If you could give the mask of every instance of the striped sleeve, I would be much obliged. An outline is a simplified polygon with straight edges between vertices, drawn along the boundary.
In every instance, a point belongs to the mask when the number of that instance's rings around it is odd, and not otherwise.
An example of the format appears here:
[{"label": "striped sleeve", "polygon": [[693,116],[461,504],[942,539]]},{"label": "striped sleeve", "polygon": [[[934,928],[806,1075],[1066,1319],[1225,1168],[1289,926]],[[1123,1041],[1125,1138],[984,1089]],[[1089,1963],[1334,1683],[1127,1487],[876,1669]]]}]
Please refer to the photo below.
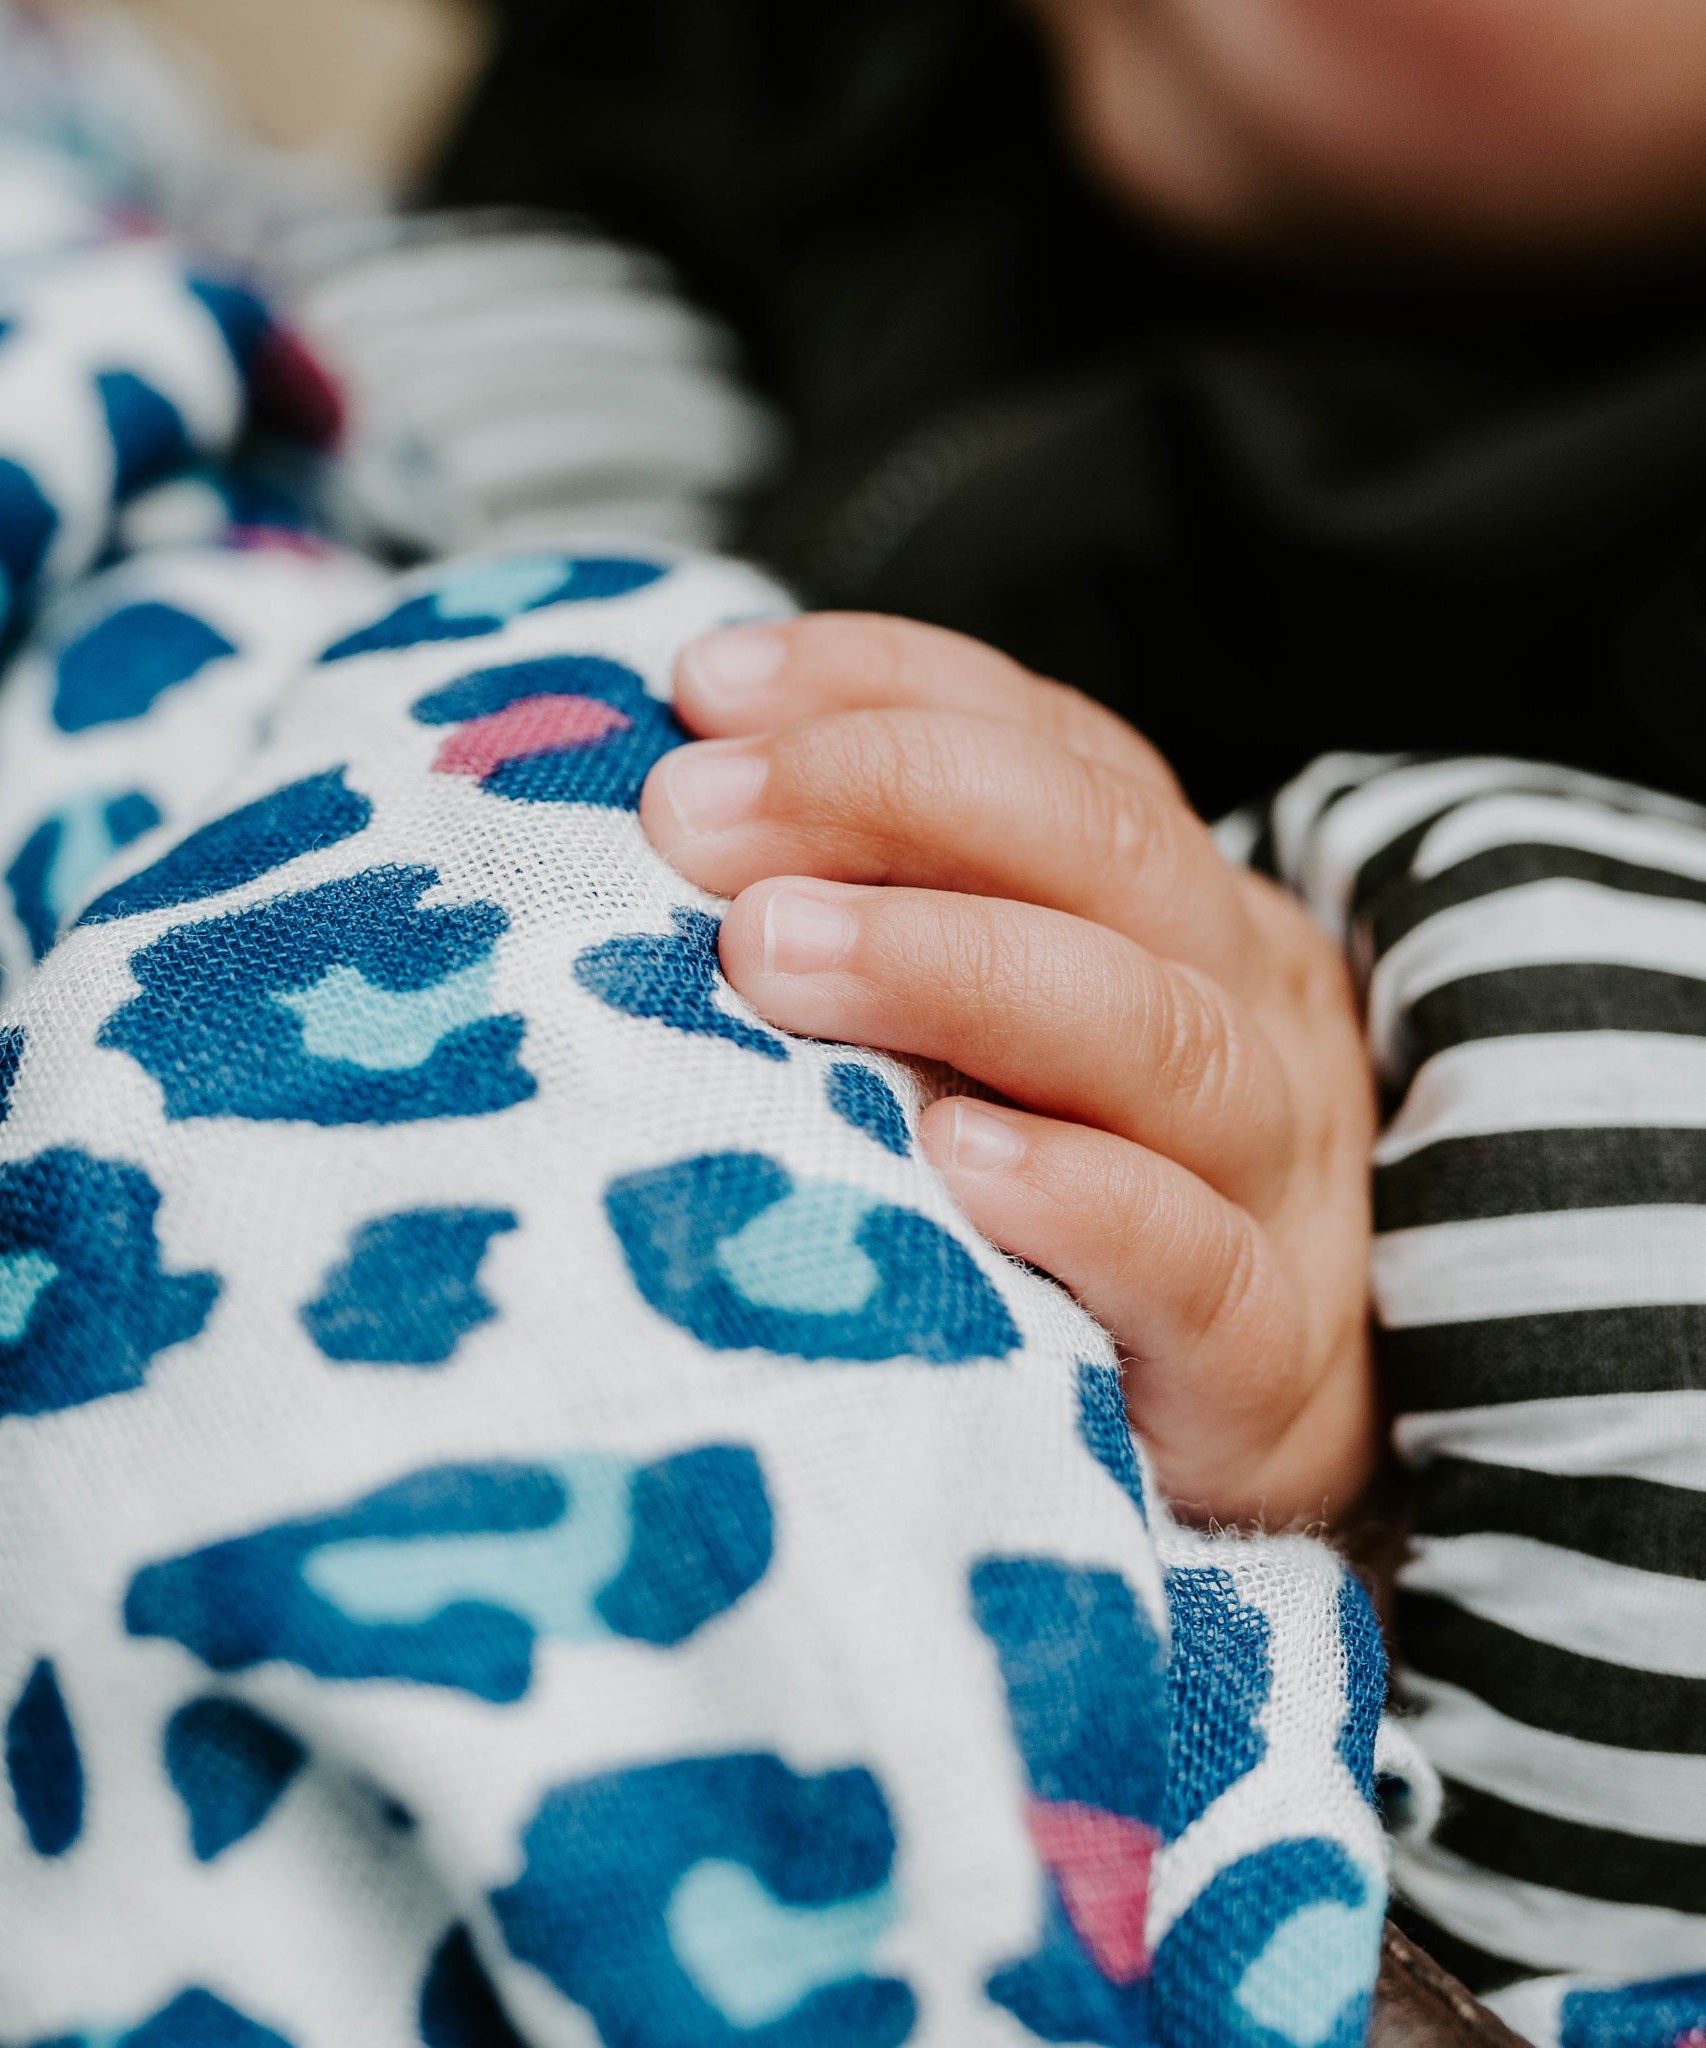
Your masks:
[{"label": "striped sleeve", "polygon": [[1399,1454],[1413,1470],[1418,1515],[1395,1609],[1402,1689],[1447,1797],[1432,1840],[1400,1851],[1398,1883],[1441,1954],[1485,1988],[1534,1970],[1634,1977],[1698,1968],[1706,1950],[1706,810],[1583,775],[1497,760],[1404,761],[1344,755],[1320,762],[1241,829],[1242,851],[1290,885],[1350,951],[1366,987],[1369,1040],[1391,1111],[1376,1153],[1374,1295]]}]

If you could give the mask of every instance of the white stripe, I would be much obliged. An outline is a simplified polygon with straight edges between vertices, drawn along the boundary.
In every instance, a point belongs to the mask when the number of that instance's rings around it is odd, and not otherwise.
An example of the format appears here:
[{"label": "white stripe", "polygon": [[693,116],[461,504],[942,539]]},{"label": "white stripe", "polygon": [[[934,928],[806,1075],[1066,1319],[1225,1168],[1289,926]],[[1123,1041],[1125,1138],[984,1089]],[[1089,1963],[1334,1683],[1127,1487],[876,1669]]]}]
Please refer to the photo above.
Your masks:
[{"label": "white stripe", "polygon": [[1535,844],[1576,848],[1683,875],[1706,879],[1706,810],[1679,800],[1653,798],[1653,809],[1664,808],[1668,816],[1636,816],[1563,797],[1515,793],[1468,804],[1445,817],[1424,837],[1412,864],[1412,874],[1429,878],[1482,852],[1505,846]]},{"label": "white stripe", "polygon": [[1336,789],[1384,774],[1401,762],[1403,756],[1340,752],[1319,757],[1280,791],[1272,804],[1271,821],[1277,871],[1294,886],[1323,806]]},{"label": "white stripe", "polygon": [[1469,975],[1516,967],[1566,963],[1603,963],[1706,977],[1706,905],[1663,901],[1576,880],[1554,879],[1511,888],[1444,911],[1404,935],[1376,965],[1369,990],[1369,1034],[1379,1060],[1390,1070],[1396,1057],[1402,1011],[1432,990]]},{"label": "white stripe", "polygon": [[1558,773],[1494,758],[1470,758],[1399,767],[1372,780],[1335,804],[1296,864],[1298,888],[1318,921],[1341,942],[1345,936],[1357,875],[1371,857],[1413,825],[1450,803],[1495,787],[1552,786]]},{"label": "white stripe", "polygon": [[1247,866],[1261,834],[1262,814],[1258,807],[1250,806],[1229,813],[1212,826],[1212,837],[1223,858],[1235,866]]},{"label": "white stripe", "polygon": [[1560,2048],[1561,2002],[1577,1980],[1567,1976],[1550,1975],[1542,1978],[1525,1978],[1483,1996],[1483,2003],[1520,2037],[1538,2048]]},{"label": "white stripe", "polygon": [[1512,1721],[1468,1692],[1438,1680],[1406,1672],[1401,1686],[1421,1707],[1408,1724],[1433,1766],[1464,1784],[1558,1819],[1674,1843],[1706,1844],[1706,1757],[1610,1748]]},{"label": "white stripe", "polygon": [[1442,1454],[1565,1476],[1622,1476],[1696,1490],[1706,1489],[1706,1389],[1656,1393],[1615,1393],[1404,1415],[1393,1426],[1398,1455],[1416,1465]]},{"label": "white stripe", "polygon": [[1488,1951],[1541,1969],[1590,1973],[1618,1979],[1698,1970],[1706,1953],[1706,1918],[1653,1907],[1599,1901],[1487,1873],[1432,1843],[1398,1844],[1394,1871],[1401,1893],[1447,1930]]},{"label": "white stripe", "polygon": [[1432,1143],[1452,1138],[1524,1130],[1626,1127],[1706,1128],[1706,1041],[1672,1034],[1606,1031],[1539,1035],[1473,1041],[1449,1047],[1429,1059],[1413,1077],[1402,1107],[1375,1148],[1376,1164],[1390,1163]]},{"label": "white stripe", "polygon": [[1474,1615],[1538,1642],[1632,1670],[1689,1679],[1706,1679],[1706,1582],[1631,1568],[1520,1536],[1479,1532],[1454,1537],[1417,1535],[1397,1578],[1407,1590],[1445,1596]]},{"label": "white stripe", "polygon": [[1393,1329],[1529,1315],[1618,1307],[1706,1303],[1706,1206],[1669,1205],[1555,1212],[1418,1226],[1377,1236],[1373,1251],[1373,1288],[1377,1312],[1385,1325]]}]

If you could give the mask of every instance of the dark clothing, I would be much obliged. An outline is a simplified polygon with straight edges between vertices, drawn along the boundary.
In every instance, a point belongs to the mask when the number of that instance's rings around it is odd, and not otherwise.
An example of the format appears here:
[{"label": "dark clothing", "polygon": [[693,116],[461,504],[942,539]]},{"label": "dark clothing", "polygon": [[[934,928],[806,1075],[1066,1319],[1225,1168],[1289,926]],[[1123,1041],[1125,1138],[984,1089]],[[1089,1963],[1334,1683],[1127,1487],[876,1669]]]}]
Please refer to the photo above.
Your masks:
[{"label": "dark clothing", "polygon": [[1696,710],[1706,666],[1706,582],[1691,561],[1706,526],[1706,277],[1541,289],[1290,284],[1178,252],[1099,201],[1059,140],[1041,48],[995,0],[697,0],[511,0],[507,42],[443,174],[441,199],[566,205],[660,248],[736,327],[794,433],[793,462],[742,538],[813,603],[899,611],[963,628],[1103,698],[1151,734],[1209,812],[1253,795],[1328,747],[1493,750],[1562,758],[1706,796],[1706,724]]}]

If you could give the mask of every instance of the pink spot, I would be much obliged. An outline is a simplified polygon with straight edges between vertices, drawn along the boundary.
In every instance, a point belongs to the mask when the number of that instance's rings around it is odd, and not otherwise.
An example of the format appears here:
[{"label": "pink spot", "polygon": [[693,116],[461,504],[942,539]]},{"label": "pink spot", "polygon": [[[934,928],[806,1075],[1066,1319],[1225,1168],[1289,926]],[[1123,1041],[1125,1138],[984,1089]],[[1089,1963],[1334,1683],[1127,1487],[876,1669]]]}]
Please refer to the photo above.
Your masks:
[{"label": "pink spot", "polygon": [[1031,1800],[1026,1819],[1036,1850],[1058,1885],[1068,1919],[1103,1977],[1121,1987],[1139,1979],[1148,1967],[1145,1927],[1152,1865],[1161,1838],[1155,1828],[1081,1803]]},{"label": "pink spot", "polygon": [[631,726],[631,719],[603,701],[585,696],[543,695],[519,700],[500,711],[464,724],[445,741],[434,760],[435,773],[485,776],[512,759],[590,745]]}]

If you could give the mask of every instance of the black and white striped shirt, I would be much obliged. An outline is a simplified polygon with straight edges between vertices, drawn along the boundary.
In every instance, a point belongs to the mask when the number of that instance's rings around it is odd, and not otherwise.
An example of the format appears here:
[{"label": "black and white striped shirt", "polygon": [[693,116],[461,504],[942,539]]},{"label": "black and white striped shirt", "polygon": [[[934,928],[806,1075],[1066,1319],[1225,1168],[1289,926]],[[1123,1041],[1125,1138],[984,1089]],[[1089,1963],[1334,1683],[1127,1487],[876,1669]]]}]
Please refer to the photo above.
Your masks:
[{"label": "black and white striped shirt", "polygon": [[1402,1697],[1445,1787],[1444,1813],[1430,1841],[1400,1850],[1397,1881],[1437,1954],[1483,1989],[1532,1972],[1628,1978],[1706,1969],[1706,810],[1585,775],[1503,761],[1333,757],[1319,761],[1256,817],[1226,827],[1227,847],[1283,878],[1350,949],[1365,979],[1369,1041],[1391,1108],[1376,1156],[1375,1300],[1398,1451],[1415,1475],[1417,1520],[1395,1607]]}]

